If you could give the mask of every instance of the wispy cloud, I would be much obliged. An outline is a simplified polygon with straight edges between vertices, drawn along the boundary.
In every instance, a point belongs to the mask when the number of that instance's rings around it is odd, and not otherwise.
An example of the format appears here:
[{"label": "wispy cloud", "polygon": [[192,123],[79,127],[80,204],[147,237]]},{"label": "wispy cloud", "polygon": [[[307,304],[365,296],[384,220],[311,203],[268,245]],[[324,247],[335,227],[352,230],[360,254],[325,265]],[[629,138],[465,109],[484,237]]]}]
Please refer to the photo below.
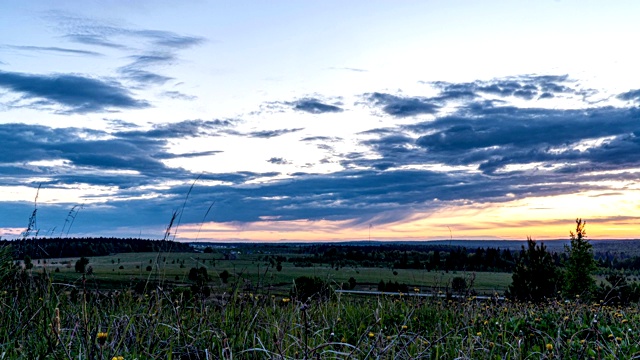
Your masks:
[{"label": "wispy cloud", "polygon": [[364,94],[367,100],[374,105],[382,107],[382,110],[389,115],[400,117],[404,117],[425,114],[435,114],[441,106],[428,99],[417,97],[404,97],[383,93],[375,92],[370,94]]},{"label": "wispy cloud", "polygon": [[27,46],[25,45],[17,46],[19,45],[2,45],[0,48],[4,48],[16,50],[36,52],[43,52],[54,53],[64,55],[70,55],[93,56],[103,56],[103,54],[98,52],[85,50],[56,47]]},{"label": "wispy cloud", "polygon": [[639,102],[640,100],[640,89],[636,89],[638,90],[631,90],[627,92],[618,95],[617,97],[621,100],[630,101],[634,101]]},{"label": "wispy cloud", "polygon": [[77,113],[100,112],[116,109],[139,109],[151,106],[145,101],[136,99],[119,83],[92,78],[69,74],[54,74],[50,75],[30,74],[0,71],[0,86],[21,95],[20,100],[12,105],[36,108],[46,107],[52,105],[58,105],[62,107],[55,110],[62,113]]},{"label": "wispy cloud", "polygon": [[[249,137],[258,138],[270,138],[277,137],[288,134],[298,132],[305,129],[301,128],[295,128],[291,129],[283,129],[267,130],[255,131],[244,134]],[[235,134],[240,135],[240,132]]]},{"label": "wispy cloud", "polygon": [[341,112],[344,110],[337,106],[323,103],[318,100],[314,98],[304,98],[306,99],[301,99],[294,102],[288,103],[290,105],[296,110],[302,111],[315,114],[328,113]]}]

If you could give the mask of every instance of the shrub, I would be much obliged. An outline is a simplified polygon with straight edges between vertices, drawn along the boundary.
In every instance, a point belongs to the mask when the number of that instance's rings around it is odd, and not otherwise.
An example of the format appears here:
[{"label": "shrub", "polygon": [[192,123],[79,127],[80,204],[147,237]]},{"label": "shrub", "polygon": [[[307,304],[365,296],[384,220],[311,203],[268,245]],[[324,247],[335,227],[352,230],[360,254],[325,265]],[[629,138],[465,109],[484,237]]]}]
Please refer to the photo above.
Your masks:
[{"label": "shrub", "polygon": [[570,247],[565,245],[565,250],[568,254],[568,259],[566,264],[565,295],[572,297],[579,295],[585,298],[589,298],[595,289],[595,280],[591,274],[597,269],[596,261],[593,254],[592,246],[586,239],[585,223],[580,219],[576,219],[576,232],[570,232],[570,236],[571,242]]},{"label": "shrub", "polygon": [[452,279],[451,287],[454,292],[460,294],[464,293],[467,289],[467,283],[465,279],[463,277],[457,276]]},{"label": "shrub", "polygon": [[188,275],[188,279],[195,282],[205,282],[209,280],[209,277],[206,268],[202,267],[198,268],[192,267],[194,268],[191,268]]},{"label": "shrub", "polygon": [[90,260],[85,257],[81,257],[75,264],[75,272],[80,273],[85,273],[86,265],[90,262],[88,261]]},{"label": "shrub", "polygon": [[292,297],[304,302],[314,298],[322,300],[325,300],[329,298],[331,294],[331,287],[324,281],[317,277],[300,276],[294,280],[294,285],[290,293]]},{"label": "shrub", "polygon": [[228,283],[228,280],[230,276],[230,274],[226,269],[219,274],[219,276],[223,283]]},{"label": "shrub", "polygon": [[535,241],[528,237],[527,242],[527,250],[523,245],[521,252],[520,257],[512,276],[512,282],[507,291],[507,296],[520,300],[540,301],[555,296],[560,278],[560,274],[555,265],[553,258],[543,243],[537,245]]}]

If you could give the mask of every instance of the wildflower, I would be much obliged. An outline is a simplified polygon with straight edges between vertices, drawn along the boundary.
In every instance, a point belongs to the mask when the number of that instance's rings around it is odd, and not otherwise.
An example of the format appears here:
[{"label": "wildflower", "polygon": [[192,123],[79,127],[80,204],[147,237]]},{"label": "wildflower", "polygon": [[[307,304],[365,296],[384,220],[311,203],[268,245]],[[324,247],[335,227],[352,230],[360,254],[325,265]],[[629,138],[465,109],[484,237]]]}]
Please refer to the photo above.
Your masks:
[{"label": "wildflower", "polygon": [[479,336],[477,337],[482,336],[482,332],[477,332],[477,334],[475,335]]},{"label": "wildflower", "polygon": [[420,289],[416,287],[415,289],[414,287],[414,292],[417,293],[421,292],[420,291]]},{"label": "wildflower", "polygon": [[609,334],[608,336],[609,340],[610,340],[614,338],[614,335],[613,334]]},{"label": "wildflower", "polygon": [[546,346],[546,350],[548,351],[552,351],[553,349],[553,345],[551,343],[547,343]]},{"label": "wildflower", "polygon": [[624,324],[628,322],[628,320],[627,319],[623,319],[622,322],[622,324]]},{"label": "wildflower", "polygon": [[580,344],[583,344],[581,345],[585,344],[586,340],[585,339],[581,339],[583,340],[580,340]]},{"label": "wildflower", "polygon": [[621,342],[622,340],[622,338],[621,337],[617,337],[615,338],[616,342]]},{"label": "wildflower", "polygon": [[115,356],[110,360],[124,360],[124,357],[122,356]]},{"label": "wildflower", "polygon": [[569,319],[568,315],[567,317],[566,315],[564,318],[564,321],[568,321]]},{"label": "wildflower", "polygon": [[105,344],[108,336],[108,333],[106,332],[98,332],[97,335],[97,340],[99,345],[102,346]]},{"label": "wildflower", "polygon": [[496,345],[495,344],[494,342],[490,342],[489,345],[490,348],[492,348]]},{"label": "wildflower", "polygon": [[286,303],[285,304],[290,302],[292,300],[289,298],[283,298],[282,301],[282,303]]},{"label": "wildflower", "polygon": [[403,330],[403,331],[408,329],[408,326],[406,325],[402,325],[401,329]]},{"label": "wildflower", "polygon": [[369,338],[373,338],[375,335],[373,332],[369,332],[368,335]]},{"label": "wildflower", "polygon": [[344,337],[342,337],[341,340],[342,343],[346,343],[347,341],[348,340]]}]

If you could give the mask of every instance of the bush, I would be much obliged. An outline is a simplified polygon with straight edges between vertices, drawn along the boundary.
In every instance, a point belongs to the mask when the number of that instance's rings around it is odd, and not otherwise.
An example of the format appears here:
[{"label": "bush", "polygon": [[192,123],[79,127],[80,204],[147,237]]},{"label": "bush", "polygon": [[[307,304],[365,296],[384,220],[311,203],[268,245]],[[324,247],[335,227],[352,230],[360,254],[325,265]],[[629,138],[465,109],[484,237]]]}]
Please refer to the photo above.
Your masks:
[{"label": "bush", "polygon": [[451,287],[454,292],[460,294],[466,292],[467,288],[467,284],[466,280],[462,277],[457,276],[452,279]]},{"label": "bush", "polygon": [[81,257],[75,264],[75,272],[80,273],[85,273],[86,265],[90,262],[88,261],[90,260],[85,257]]},{"label": "bush", "polygon": [[223,283],[228,283],[228,280],[230,276],[230,274],[226,269],[219,274],[219,276]]},{"label": "bush", "polygon": [[202,267],[198,268],[193,267],[195,268],[191,268],[188,275],[188,279],[195,282],[205,282],[209,280],[209,277],[206,268]]},{"label": "bush", "polygon": [[329,285],[321,279],[317,277],[300,276],[294,280],[294,285],[290,293],[292,297],[296,298],[301,301],[305,302],[311,299],[327,300],[331,294],[331,289]]},{"label": "bush", "polygon": [[543,243],[537,245],[535,241],[528,237],[527,242],[527,250],[523,245],[521,252],[520,257],[512,276],[512,282],[507,291],[506,295],[522,301],[541,301],[548,298],[554,297],[559,287],[560,273],[557,269],[552,256],[547,250]]}]

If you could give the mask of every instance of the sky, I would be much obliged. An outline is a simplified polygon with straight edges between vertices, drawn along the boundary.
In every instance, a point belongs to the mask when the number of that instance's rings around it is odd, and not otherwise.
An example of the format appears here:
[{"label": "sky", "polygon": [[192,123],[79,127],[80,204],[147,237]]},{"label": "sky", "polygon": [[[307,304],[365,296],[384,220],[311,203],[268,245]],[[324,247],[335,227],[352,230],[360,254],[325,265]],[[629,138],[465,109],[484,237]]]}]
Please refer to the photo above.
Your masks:
[{"label": "sky", "polygon": [[187,241],[310,241],[567,238],[577,217],[587,220],[587,235],[593,239],[638,238],[640,224],[640,56],[635,44],[640,35],[638,1],[365,1],[147,1],[87,0],[83,1],[5,0],[0,5],[0,234],[1,238],[83,236],[133,237]]}]

